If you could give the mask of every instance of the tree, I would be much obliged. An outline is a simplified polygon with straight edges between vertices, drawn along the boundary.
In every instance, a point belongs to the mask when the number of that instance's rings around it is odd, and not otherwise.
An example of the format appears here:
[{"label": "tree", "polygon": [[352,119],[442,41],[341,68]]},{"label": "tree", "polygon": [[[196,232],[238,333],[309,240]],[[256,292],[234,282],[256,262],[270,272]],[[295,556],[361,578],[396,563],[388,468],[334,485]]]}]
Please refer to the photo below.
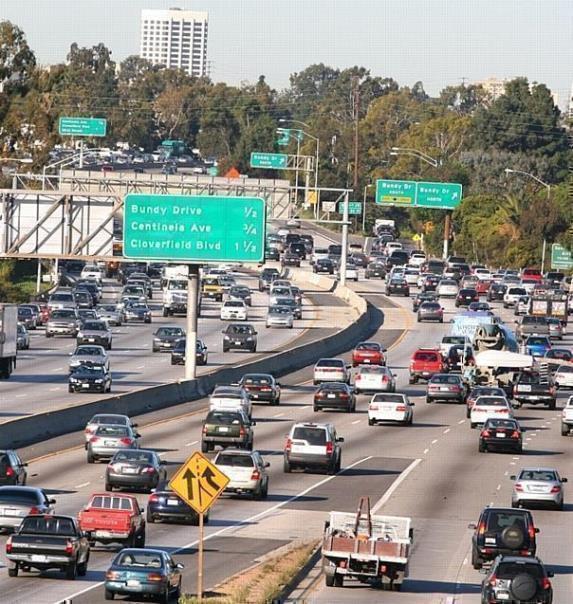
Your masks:
[{"label": "tree", "polygon": [[449,109],[463,115],[470,115],[474,113],[476,109],[484,104],[486,100],[486,93],[481,85],[470,85],[468,86],[462,85],[460,86],[448,86],[440,92],[439,102]]},{"label": "tree", "polygon": [[22,90],[35,67],[36,63],[35,55],[30,48],[26,40],[24,32],[17,26],[8,21],[0,21],[0,81],[3,85],[5,93],[16,90]]}]

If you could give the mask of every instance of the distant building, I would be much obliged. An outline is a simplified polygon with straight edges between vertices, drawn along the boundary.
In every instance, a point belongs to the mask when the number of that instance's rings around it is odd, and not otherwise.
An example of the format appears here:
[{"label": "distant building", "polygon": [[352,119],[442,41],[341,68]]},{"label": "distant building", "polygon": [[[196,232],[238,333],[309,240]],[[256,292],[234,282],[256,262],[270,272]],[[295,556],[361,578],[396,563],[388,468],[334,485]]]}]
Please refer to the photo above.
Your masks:
[{"label": "distant building", "polygon": [[180,68],[192,76],[199,77],[208,75],[207,62],[208,13],[176,9],[158,10],[143,9],[141,15],[141,35],[140,56],[156,65],[162,65],[168,68]]},{"label": "distant building", "polygon": [[506,85],[510,80],[506,79],[501,79],[492,77],[482,81],[475,82],[476,85],[481,85],[485,92],[487,93],[491,100],[495,100],[504,94]]},{"label": "distant building", "polygon": [[569,99],[568,108],[568,115],[570,119],[573,119],[573,85],[572,85]]}]

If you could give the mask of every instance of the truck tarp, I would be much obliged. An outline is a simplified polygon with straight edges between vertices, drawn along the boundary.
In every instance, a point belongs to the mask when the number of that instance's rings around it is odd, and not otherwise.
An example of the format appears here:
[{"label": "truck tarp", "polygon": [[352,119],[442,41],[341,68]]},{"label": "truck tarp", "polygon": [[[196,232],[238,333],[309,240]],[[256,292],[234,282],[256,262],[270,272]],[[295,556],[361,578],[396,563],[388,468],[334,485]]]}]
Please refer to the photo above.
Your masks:
[{"label": "truck tarp", "polygon": [[488,313],[480,311],[472,312],[462,313],[455,316],[452,321],[452,326],[450,331],[450,335],[457,336],[466,336],[472,341],[477,327],[483,325],[490,325],[498,321],[497,319]]},{"label": "truck tarp", "polygon": [[536,362],[533,356],[516,353],[513,352],[488,350],[478,353],[475,358],[475,363],[477,367],[490,367],[495,368],[499,367],[508,368],[527,368],[536,366]]}]

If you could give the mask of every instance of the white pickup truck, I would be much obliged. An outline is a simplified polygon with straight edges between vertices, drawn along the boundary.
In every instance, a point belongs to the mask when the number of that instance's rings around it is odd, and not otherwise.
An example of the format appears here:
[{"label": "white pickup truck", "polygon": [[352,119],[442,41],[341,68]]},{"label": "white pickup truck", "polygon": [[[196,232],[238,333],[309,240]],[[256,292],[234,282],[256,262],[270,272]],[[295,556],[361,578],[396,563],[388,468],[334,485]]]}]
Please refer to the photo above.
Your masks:
[{"label": "white pickup truck", "polygon": [[360,581],[392,590],[400,591],[403,581],[408,575],[408,559],[413,540],[413,530],[411,526],[411,518],[370,514],[370,498],[361,497],[357,513],[331,512],[329,520],[325,524],[325,529],[322,545],[322,560],[326,586],[343,587],[344,577],[352,577]]}]

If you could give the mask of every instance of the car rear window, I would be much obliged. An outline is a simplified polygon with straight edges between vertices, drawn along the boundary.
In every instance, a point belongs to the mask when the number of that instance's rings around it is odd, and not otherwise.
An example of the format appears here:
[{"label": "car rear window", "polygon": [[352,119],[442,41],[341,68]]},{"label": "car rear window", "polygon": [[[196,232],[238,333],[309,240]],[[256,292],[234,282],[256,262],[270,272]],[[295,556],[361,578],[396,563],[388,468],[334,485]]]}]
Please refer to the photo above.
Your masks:
[{"label": "car rear window", "polygon": [[88,423],[93,424],[98,424],[119,425],[125,425],[125,420],[120,417],[108,415],[102,415],[98,416],[94,416]]},{"label": "car rear window", "polygon": [[253,458],[249,455],[240,455],[236,454],[222,453],[217,457],[216,464],[217,465],[231,466],[245,468],[249,468],[254,466]]},{"label": "car rear window", "polygon": [[556,481],[557,477],[554,471],[548,470],[523,470],[519,476],[519,480],[545,481]]},{"label": "car rear window", "polygon": [[344,361],[337,359],[322,359],[316,362],[316,367],[321,368],[331,367],[339,369],[344,367]]},{"label": "car rear window", "polygon": [[17,487],[15,488],[0,488],[0,503],[6,503],[28,505],[34,505],[40,502],[40,496],[36,491],[30,490],[25,490]]},{"label": "car rear window", "polygon": [[114,562],[114,565],[130,567],[138,569],[152,568],[157,569],[163,568],[163,562],[160,554],[151,552],[145,552],[141,550],[127,550],[126,552],[120,553]]},{"label": "car rear window", "polygon": [[126,427],[120,426],[100,425],[97,430],[96,433],[97,436],[110,437],[123,437],[128,435],[128,430]]},{"label": "car rear window", "polygon": [[439,375],[437,376],[433,376],[430,381],[432,383],[451,384],[455,385],[459,385],[462,379],[458,376],[450,375]]},{"label": "car rear window", "polygon": [[488,515],[487,530],[490,531],[501,531],[506,528],[512,526],[520,527],[524,532],[527,524],[526,518],[523,513],[504,511],[493,511]]},{"label": "car rear window", "polygon": [[538,384],[542,381],[539,374],[524,373],[519,376],[518,380],[519,384]]},{"label": "car rear window", "polygon": [[501,428],[514,429],[514,430],[518,429],[518,423],[512,420],[496,419],[488,419],[486,422],[485,427],[490,428]]},{"label": "car rear window", "polygon": [[66,518],[34,516],[29,516],[23,520],[20,531],[23,533],[28,533],[50,535],[71,536],[75,536],[76,532],[72,519]]},{"label": "car rear window", "polygon": [[526,574],[538,579],[542,579],[544,577],[544,573],[540,565],[524,562],[504,562],[499,564],[496,570],[496,577],[499,579],[514,579],[517,575]]},{"label": "car rear window", "polygon": [[416,352],[414,355],[414,360],[419,361],[432,362],[436,362],[439,360],[438,355],[437,353],[431,352]]},{"label": "car rear window", "polygon": [[327,441],[327,435],[326,430],[320,428],[304,427],[295,427],[293,434],[293,439],[306,441],[310,445],[316,446],[325,445]]},{"label": "car rear window", "polygon": [[206,422],[207,424],[222,425],[239,425],[242,423],[242,419],[241,415],[235,413],[215,412],[211,412],[207,415]]},{"label": "car rear window", "polygon": [[359,374],[364,375],[364,374],[379,375],[387,373],[387,371],[385,367],[381,366],[375,366],[377,365],[370,366],[366,365],[368,366],[361,366],[359,370]]},{"label": "car rear window", "polygon": [[382,393],[374,395],[371,402],[375,402],[377,403],[381,402],[398,403],[404,403],[404,399],[402,395],[396,394],[385,394],[387,393],[381,394]]},{"label": "car rear window", "polygon": [[97,496],[93,498],[90,507],[115,510],[126,510],[131,511],[132,509],[131,500],[126,497],[102,496]]},{"label": "car rear window", "polygon": [[507,407],[507,400],[500,397],[496,397],[482,396],[477,399],[475,405],[481,406]]},{"label": "car rear window", "polygon": [[504,396],[503,390],[499,388],[479,387],[471,390],[470,394],[470,398],[474,399],[480,396],[484,396],[488,395],[493,396]]},{"label": "car rear window", "polygon": [[356,350],[369,350],[378,351],[381,349],[380,348],[379,344],[375,343],[360,343],[356,346]]}]

